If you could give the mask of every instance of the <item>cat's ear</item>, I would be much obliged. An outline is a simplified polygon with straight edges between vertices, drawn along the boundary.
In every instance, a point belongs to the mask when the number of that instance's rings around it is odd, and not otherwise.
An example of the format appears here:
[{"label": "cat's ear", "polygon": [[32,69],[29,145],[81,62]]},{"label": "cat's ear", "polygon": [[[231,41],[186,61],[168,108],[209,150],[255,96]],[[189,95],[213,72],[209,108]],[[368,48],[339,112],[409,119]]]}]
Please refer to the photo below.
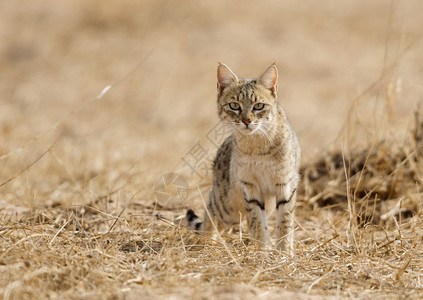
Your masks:
[{"label": "cat's ear", "polygon": [[261,76],[258,78],[257,82],[262,85],[268,89],[269,89],[275,96],[277,92],[278,78],[278,71],[275,64],[273,63],[272,65],[268,66]]},{"label": "cat's ear", "polygon": [[224,64],[220,63],[219,63],[217,71],[217,88],[219,92],[220,93],[234,81],[238,81],[238,77],[231,71],[229,67]]}]

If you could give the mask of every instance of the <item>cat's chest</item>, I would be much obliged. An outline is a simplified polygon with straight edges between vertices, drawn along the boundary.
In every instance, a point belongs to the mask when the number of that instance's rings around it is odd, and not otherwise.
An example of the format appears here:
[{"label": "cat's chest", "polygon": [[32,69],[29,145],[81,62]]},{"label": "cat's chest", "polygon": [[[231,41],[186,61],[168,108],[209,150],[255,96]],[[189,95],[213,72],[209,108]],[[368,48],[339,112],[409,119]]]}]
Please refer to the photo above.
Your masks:
[{"label": "cat's chest", "polygon": [[259,185],[264,189],[269,189],[276,184],[280,177],[279,173],[280,168],[279,164],[274,161],[267,156],[242,156],[236,158],[234,162],[236,169],[237,176],[242,180],[246,179],[246,180]]},{"label": "cat's chest", "polygon": [[272,168],[272,165],[274,165],[274,162],[266,155],[242,155],[244,156],[239,156],[235,157],[235,164],[239,166],[240,167],[259,170]]}]

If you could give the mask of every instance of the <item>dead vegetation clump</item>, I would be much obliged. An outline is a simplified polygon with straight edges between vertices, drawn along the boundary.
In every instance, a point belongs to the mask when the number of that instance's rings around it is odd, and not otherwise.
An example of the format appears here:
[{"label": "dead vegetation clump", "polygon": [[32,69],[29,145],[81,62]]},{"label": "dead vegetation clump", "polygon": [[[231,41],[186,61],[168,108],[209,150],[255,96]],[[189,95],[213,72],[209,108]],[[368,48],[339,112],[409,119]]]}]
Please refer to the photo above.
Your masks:
[{"label": "dead vegetation clump", "polygon": [[[410,132],[409,138],[399,145],[387,140],[377,141],[363,150],[344,154],[342,150],[330,153],[326,153],[319,159],[310,163],[302,168],[303,178],[303,189],[304,201],[313,208],[320,207],[329,207],[333,209],[352,209],[357,216],[358,225],[363,226],[369,223],[377,225],[394,217],[408,218],[420,212],[423,178],[423,110],[416,110],[414,115],[415,123],[414,127]],[[348,207],[350,203],[353,207]]]}]

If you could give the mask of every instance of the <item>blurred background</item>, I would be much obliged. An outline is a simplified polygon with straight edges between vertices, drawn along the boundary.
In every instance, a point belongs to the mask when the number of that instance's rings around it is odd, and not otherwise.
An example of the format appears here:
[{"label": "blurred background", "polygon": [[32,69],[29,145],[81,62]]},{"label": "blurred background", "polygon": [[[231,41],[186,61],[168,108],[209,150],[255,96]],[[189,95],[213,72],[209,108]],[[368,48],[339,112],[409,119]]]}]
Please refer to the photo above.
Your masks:
[{"label": "blurred background", "polygon": [[[0,2],[0,181],[4,182],[19,174],[14,180],[0,187],[0,206],[24,207],[64,201],[85,201],[92,196],[116,190],[125,191],[142,201],[153,199],[153,186],[161,174],[181,169],[183,165],[182,159],[218,122],[216,110],[216,69],[218,61],[225,63],[240,77],[256,77],[274,60],[279,68],[279,98],[300,138],[305,163],[323,151],[340,146],[340,141],[351,141],[350,145],[361,146],[380,135],[405,135],[412,119],[411,112],[422,98],[423,60],[423,46],[421,40],[423,29],[423,2],[415,0],[399,1],[334,1],[195,1],[143,0],[99,1],[69,0],[65,1],[15,0]],[[108,84],[113,86],[101,99],[94,99]]]}]

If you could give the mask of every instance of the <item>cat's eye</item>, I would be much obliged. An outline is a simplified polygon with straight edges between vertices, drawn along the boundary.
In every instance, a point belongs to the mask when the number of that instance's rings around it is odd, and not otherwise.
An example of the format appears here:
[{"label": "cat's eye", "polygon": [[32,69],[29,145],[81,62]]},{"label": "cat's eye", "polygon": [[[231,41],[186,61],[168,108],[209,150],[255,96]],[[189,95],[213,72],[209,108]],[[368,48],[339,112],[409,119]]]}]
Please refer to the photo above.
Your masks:
[{"label": "cat's eye", "polygon": [[229,102],[229,107],[233,110],[240,110],[240,106],[239,103],[235,102],[231,102],[230,104]]},{"label": "cat's eye", "polygon": [[263,109],[265,105],[264,103],[256,103],[253,108],[254,110],[258,111]]}]

